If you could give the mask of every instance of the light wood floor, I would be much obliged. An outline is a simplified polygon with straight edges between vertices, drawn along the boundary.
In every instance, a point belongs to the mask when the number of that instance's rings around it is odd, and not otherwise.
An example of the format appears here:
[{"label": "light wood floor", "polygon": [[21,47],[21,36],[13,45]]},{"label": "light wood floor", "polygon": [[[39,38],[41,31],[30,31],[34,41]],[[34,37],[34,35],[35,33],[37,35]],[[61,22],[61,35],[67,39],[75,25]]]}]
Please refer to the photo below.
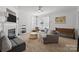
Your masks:
[{"label": "light wood floor", "polygon": [[59,43],[57,44],[43,44],[42,39],[41,38],[37,39],[29,39],[29,38],[28,34],[26,34],[22,36],[24,41],[26,42],[26,50],[23,52],[76,52],[77,50],[77,40],[72,39],[68,38],[60,37],[59,39]]}]

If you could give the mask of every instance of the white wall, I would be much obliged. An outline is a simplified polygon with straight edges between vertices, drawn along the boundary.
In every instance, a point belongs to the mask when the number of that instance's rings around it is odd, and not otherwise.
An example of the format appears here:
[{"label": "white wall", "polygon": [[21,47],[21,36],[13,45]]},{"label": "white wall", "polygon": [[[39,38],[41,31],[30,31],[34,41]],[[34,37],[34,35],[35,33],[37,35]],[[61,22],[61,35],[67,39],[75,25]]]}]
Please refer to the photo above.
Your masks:
[{"label": "white wall", "polygon": [[[52,30],[56,28],[54,27],[63,28],[75,28],[76,24],[76,18],[77,20],[76,16],[77,18],[77,12],[75,11],[69,11],[67,12],[61,12],[52,14],[48,17],[50,17],[50,29],[52,29]],[[66,16],[66,20],[65,24],[56,24],[55,21],[55,17],[60,17],[61,16]]]},{"label": "white wall", "polygon": [[21,31],[20,27],[21,29],[22,25],[26,25],[26,30],[28,34],[32,29],[34,25],[35,26],[33,21],[35,20],[34,16],[32,14],[28,14],[27,11],[19,10],[19,15],[18,13],[19,17],[19,31],[20,33]]},{"label": "white wall", "polygon": [[76,23],[78,30],[78,37],[79,35],[79,6],[77,12],[78,10],[78,17],[76,22],[77,24]]}]

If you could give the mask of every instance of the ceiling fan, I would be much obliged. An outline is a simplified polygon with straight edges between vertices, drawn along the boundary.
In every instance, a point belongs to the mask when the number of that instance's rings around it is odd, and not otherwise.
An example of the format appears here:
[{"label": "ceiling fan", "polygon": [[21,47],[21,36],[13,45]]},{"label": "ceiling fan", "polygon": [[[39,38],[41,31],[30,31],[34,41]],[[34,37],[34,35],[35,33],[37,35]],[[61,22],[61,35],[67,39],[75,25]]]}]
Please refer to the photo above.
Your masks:
[{"label": "ceiling fan", "polygon": [[35,12],[32,14],[35,16],[37,16],[43,13],[44,12],[43,7],[44,6],[37,6]]},{"label": "ceiling fan", "polygon": [[43,12],[42,8],[44,8],[42,6],[38,6],[38,8],[37,12],[40,12],[38,13]]}]

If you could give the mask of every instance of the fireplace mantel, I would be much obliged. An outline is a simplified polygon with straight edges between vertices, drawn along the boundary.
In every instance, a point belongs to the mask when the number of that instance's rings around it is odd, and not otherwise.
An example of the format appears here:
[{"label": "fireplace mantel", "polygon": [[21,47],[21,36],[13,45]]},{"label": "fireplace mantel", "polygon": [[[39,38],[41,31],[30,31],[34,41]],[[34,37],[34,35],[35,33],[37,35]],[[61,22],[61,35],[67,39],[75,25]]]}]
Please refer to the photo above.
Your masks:
[{"label": "fireplace mantel", "polygon": [[9,29],[13,29],[17,30],[17,24],[16,23],[12,23],[8,22],[4,24],[4,31],[7,36],[8,36],[8,31]]}]

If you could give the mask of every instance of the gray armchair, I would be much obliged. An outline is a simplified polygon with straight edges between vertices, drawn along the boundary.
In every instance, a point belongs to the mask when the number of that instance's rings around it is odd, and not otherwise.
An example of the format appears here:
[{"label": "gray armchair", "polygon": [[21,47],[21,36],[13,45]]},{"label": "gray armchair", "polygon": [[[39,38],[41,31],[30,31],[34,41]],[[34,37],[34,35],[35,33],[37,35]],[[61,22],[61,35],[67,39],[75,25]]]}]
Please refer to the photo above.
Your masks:
[{"label": "gray armchair", "polygon": [[0,52],[7,52],[5,51],[12,52],[20,52],[25,50],[26,49],[26,45],[24,41],[21,39],[17,37],[13,38],[12,36],[12,38],[8,38],[4,33],[2,30],[0,33]]},{"label": "gray armchair", "polygon": [[59,39],[59,34],[57,33],[52,33],[54,34],[50,34],[43,38],[43,42],[44,44],[53,43],[58,43]]}]

